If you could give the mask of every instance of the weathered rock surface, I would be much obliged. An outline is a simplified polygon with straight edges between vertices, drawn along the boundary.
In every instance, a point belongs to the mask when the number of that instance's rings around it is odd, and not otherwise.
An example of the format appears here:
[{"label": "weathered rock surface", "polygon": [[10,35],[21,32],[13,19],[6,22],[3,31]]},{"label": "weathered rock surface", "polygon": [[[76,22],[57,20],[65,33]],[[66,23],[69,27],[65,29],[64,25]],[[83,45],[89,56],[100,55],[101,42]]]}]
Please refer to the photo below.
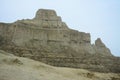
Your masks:
[{"label": "weathered rock surface", "polygon": [[[61,19],[61,17],[57,16],[56,12],[53,10],[51,10],[39,9],[36,14],[35,18],[31,19],[20,20],[13,23],[8,23],[10,24],[4,23],[0,23],[0,48],[5,51],[10,52],[18,56],[28,57],[37,60],[39,60],[48,64],[56,66],[63,66],[70,67],[83,68],[95,71],[108,72],[110,71],[115,72],[120,72],[120,63],[115,64],[114,60],[118,59],[112,55],[110,51],[100,39],[98,39],[96,40],[94,45],[91,44],[91,40],[90,35],[89,33],[81,32],[74,30],[70,29]],[[119,58],[118,61],[120,61]],[[116,67],[117,65],[118,67],[118,68]]]},{"label": "weathered rock surface", "polygon": [[95,45],[93,45],[94,48],[96,53],[99,54],[105,55],[109,55],[110,57],[111,53],[110,55],[111,52],[110,51],[101,40],[99,37],[95,42]]},{"label": "weathered rock surface", "polygon": [[10,54],[0,50],[0,80],[120,80],[120,74],[114,73],[104,73],[94,72],[82,69],[63,68],[59,67],[55,67],[48,65],[45,64],[37,61],[25,58],[19,57],[17,57],[13,55],[8,55]]}]

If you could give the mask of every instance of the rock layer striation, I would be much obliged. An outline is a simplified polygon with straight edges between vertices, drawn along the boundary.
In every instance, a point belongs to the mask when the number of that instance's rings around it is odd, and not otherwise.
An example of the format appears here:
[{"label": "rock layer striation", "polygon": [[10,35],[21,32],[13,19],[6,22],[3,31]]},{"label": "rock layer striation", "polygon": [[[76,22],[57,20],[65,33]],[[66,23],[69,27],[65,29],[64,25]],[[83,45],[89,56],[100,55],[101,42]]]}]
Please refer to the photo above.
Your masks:
[{"label": "rock layer striation", "polygon": [[[56,12],[54,10],[40,9],[36,12],[35,18],[31,19],[29,19],[19,20],[13,23],[0,23],[0,41],[1,49],[12,53],[18,56],[27,57],[44,62],[45,63],[56,66],[62,66],[80,68],[84,68],[95,71],[101,71],[110,72],[108,71],[116,72],[120,72],[120,69],[118,71],[118,68],[108,68],[110,63],[113,64],[110,66],[114,67],[116,67],[116,65],[114,66],[114,59],[116,59],[111,53],[110,51],[101,40],[99,37],[95,42],[95,44],[91,44],[91,38],[89,33],[81,32],[69,28],[66,23],[62,21],[61,17],[57,16]],[[120,68],[120,64],[119,63],[117,66],[119,65],[119,69]],[[103,59],[103,61],[101,60],[99,59]]]}]

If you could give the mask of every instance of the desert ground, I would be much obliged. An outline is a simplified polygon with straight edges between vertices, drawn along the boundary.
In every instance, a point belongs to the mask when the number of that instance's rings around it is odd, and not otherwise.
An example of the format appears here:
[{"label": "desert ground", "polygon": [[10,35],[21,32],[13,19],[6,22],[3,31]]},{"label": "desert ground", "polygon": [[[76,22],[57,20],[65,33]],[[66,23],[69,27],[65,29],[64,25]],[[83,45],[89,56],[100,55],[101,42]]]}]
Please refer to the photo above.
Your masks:
[{"label": "desert ground", "polygon": [[3,52],[5,51],[0,51],[0,80],[120,80],[120,74],[110,73],[104,73],[92,72],[87,70],[81,69],[68,68],[62,67],[55,67],[48,65],[45,64],[31,59],[21,57],[17,57],[9,53]]}]

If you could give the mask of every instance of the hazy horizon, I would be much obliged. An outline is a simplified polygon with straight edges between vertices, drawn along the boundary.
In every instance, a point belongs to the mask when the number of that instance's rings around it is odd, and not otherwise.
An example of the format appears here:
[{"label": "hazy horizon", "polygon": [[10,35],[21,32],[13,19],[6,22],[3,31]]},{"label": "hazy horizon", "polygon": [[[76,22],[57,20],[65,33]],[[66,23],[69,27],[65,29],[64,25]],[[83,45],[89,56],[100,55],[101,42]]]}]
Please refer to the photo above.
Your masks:
[{"label": "hazy horizon", "polygon": [[1,0],[0,3],[0,22],[11,23],[11,22],[15,22],[16,20],[27,19],[31,19],[34,17],[37,10],[42,8],[43,9],[52,9],[56,11],[58,16],[61,16],[63,21],[68,25],[68,27],[82,32],[86,32],[91,34],[91,39],[93,44],[97,38],[101,38],[104,44],[111,50],[112,54],[116,56],[120,56],[120,36],[119,38],[120,30],[120,0],[76,0],[72,1],[68,0],[52,1],[43,0],[45,1],[31,0]]}]

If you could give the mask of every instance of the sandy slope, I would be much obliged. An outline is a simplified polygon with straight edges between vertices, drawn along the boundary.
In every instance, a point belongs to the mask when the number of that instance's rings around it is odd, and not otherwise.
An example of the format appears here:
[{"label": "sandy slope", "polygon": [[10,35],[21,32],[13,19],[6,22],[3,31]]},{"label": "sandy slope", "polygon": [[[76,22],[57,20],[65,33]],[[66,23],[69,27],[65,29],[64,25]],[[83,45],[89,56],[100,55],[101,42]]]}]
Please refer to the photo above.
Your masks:
[{"label": "sandy slope", "polygon": [[57,67],[50,66],[40,62],[25,58],[20,57],[16,57],[16,56],[10,54],[3,51],[0,51],[0,80],[120,80],[120,74],[108,73],[104,73],[90,72],[86,70],[80,69],[65,68]]}]

